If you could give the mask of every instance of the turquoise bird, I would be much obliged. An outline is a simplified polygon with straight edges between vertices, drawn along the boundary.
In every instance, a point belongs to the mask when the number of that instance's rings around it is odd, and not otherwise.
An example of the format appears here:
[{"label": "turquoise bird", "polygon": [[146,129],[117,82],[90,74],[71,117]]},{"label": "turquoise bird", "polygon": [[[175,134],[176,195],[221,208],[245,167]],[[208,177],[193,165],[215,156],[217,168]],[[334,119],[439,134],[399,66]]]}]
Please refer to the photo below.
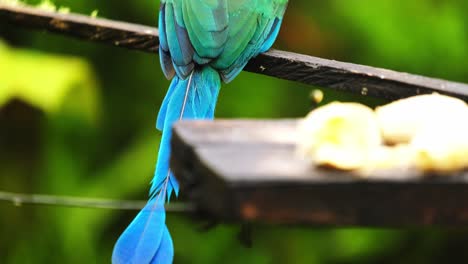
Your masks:
[{"label": "turquoise bird", "polygon": [[213,119],[215,107],[221,84],[230,82],[239,74],[251,58],[270,49],[278,34],[287,5],[288,0],[163,0],[160,5],[159,22],[160,45],[159,50],[161,67],[166,77],[172,81],[160,109],[156,126],[162,133],[159,154],[148,203],[140,212],[119,238],[114,248],[112,262],[116,264],[126,263],[144,264],[149,263],[172,264],[174,252],[172,240],[165,222],[164,202],[169,200],[172,194],[178,195],[179,186],[169,167],[171,128],[174,122],[181,119]]}]

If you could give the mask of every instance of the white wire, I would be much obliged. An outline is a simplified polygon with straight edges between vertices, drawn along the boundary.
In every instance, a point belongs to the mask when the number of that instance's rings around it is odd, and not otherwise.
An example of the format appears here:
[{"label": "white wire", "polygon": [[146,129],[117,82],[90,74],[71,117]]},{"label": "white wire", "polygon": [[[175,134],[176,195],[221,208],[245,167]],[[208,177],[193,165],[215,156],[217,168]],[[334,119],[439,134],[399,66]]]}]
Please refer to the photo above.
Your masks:
[{"label": "white wire", "polygon": [[[9,202],[13,203],[16,206],[21,206],[25,204],[47,205],[56,206],[86,208],[103,209],[126,210],[140,210],[146,205],[146,201],[140,200],[119,200],[96,198],[91,198],[67,196],[61,196],[37,194],[33,194],[17,193],[0,191],[0,201]],[[165,205],[166,211],[175,213],[194,212],[195,210],[195,206],[188,203],[170,203]]]}]

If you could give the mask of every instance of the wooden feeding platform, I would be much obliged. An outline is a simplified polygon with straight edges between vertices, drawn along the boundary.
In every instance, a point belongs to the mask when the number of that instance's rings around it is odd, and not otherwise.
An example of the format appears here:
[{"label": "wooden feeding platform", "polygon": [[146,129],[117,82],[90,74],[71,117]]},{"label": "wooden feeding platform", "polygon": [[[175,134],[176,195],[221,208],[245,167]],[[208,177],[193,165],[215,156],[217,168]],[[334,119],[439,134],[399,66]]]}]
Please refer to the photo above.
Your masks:
[{"label": "wooden feeding platform", "polygon": [[[182,192],[189,197],[198,209],[211,218],[222,221],[263,222],[278,224],[305,224],[309,225],[402,227],[409,226],[468,226],[468,173],[434,178],[419,178],[409,175],[394,175],[398,177],[374,177],[366,180],[352,177],[347,173],[315,168],[295,154],[295,128],[298,120],[219,120],[215,121],[183,121],[176,124],[173,132],[171,166],[181,185]],[[285,51],[272,50],[253,59],[246,67],[247,71],[312,85],[361,94],[365,89],[366,95],[391,100],[421,94],[435,92],[457,97],[468,101],[468,85],[464,84],[367,66],[324,59]],[[74,14],[64,14],[39,10],[29,7],[0,4],[0,23],[47,31],[96,42],[153,53],[158,53],[159,37],[157,28]]]},{"label": "wooden feeding platform", "polygon": [[207,121],[181,121],[175,125],[172,143],[172,153],[171,166],[181,185],[182,191],[205,213],[216,219],[224,221],[255,221],[279,224],[297,224],[339,226],[370,226],[391,227],[414,226],[455,226],[468,225],[468,172],[456,175],[422,178],[409,175],[393,175],[386,173],[385,177],[372,177],[368,180],[352,177],[349,173],[317,168],[298,156],[295,151],[295,137],[297,120],[218,120],[213,122]]}]

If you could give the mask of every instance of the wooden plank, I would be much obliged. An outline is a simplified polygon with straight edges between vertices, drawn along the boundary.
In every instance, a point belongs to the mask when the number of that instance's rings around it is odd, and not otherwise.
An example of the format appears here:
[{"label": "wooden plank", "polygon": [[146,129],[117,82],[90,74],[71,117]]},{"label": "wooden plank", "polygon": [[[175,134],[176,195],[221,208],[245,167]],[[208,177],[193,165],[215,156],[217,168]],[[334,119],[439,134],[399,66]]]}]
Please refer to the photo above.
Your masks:
[{"label": "wooden plank", "polygon": [[62,34],[86,40],[93,41],[136,50],[143,50],[148,52],[157,53],[159,44],[159,33],[157,28],[116,21],[100,18],[95,18],[88,16],[76,14],[68,14],[48,11],[25,6],[13,6],[0,3],[0,23],[8,23],[38,30],[46,30],[50,32]]},{"label": "wooden plank", "polygon": [[283,51],[271,50],[250,61],[246,68],[247,71],[264,74],[270,76],[317,86],[331,88],[341,91],[391,100],[409,97],[414,95],[430,93],[436,92],[460,98],[468,102],[468,85],[466,84],[448,81],[411,74],[356,64],[324,59],[316,57]]},{"label": "wooden plank", "polygon": [[[464,84],[378,68],[330,60],[294,53],[276,50],[272,50],[255,58],[247,65],[246,70],[252,72],[321,87],[325,87],[391,100],[402,98],[418,94],[437,92],[458,97],[468,101],[468,85]],[[73,14],[64,14],[49,12],[28,7],[0,4],[0,23],[7,23],[63,34],[74,37],[147,52],[157,53],[159,43],[158,32],[156,28]]]},{"label": "wooden plank", "polygon": [[241,120],[235,121],[221,120],[216,122],[204,121],[185,121],[175,124],[172,145],[173,152],[171,162],[172,168],[181,185],[181,192],[188,196],[205,214],[221,221],[248,221],[281,224],[297,224],[335,226],[361,226],[394,227],[421,226],[468,226],[468,173],[436,178],[419,178],[410,172],[397,172],[370,180],[357,179],[346,173],[314,168],[295,154],[294,136],[296,124],[295,120],[266,121]]}]

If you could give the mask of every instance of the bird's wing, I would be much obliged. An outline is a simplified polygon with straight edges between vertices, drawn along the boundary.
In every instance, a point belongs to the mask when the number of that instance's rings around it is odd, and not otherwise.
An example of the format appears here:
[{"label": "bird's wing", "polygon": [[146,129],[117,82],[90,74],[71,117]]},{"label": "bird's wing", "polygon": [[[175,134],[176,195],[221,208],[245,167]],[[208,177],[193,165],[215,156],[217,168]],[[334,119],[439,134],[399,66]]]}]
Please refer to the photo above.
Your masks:
[{"label": "bird's wing", "polygon": [[221,70],[221,76],[225,82],[229,82],[239,74],[251,58],[257,56],[258,54],[267,50],[271,47],[278,34],[284,12],[288,1],[282,0],[239,0],[230,2],[229,11],[230,23],[229,38],[226,44],[226,48],[221,56],[215,63],[215,67]]},{"label": "bird's wing", "polygon": [[167,78],[172,78],[175,72],[181,79],[186,79],[194,68],[195,64],[204,64],[208,63],[219,56],[224,49],[228,34],[228,15],[227,0],[166,0],[161,3],[159,22],[160,34],[160,44],[161,64],[164,72]]},{"label": "bird's wing", "polygon": [[161,3],[159,26],[160,30],[160,44],[161,64],[166,77],[171,78],[176,74],[182,79],[186,79],[196,65],[210,64],[214,68],[221,72],[224,81],[228,82],[237,76],[251,58],[269,49],[276,38],[281,24],[283,14],[287,4],[287,0],[166,0]]}]

